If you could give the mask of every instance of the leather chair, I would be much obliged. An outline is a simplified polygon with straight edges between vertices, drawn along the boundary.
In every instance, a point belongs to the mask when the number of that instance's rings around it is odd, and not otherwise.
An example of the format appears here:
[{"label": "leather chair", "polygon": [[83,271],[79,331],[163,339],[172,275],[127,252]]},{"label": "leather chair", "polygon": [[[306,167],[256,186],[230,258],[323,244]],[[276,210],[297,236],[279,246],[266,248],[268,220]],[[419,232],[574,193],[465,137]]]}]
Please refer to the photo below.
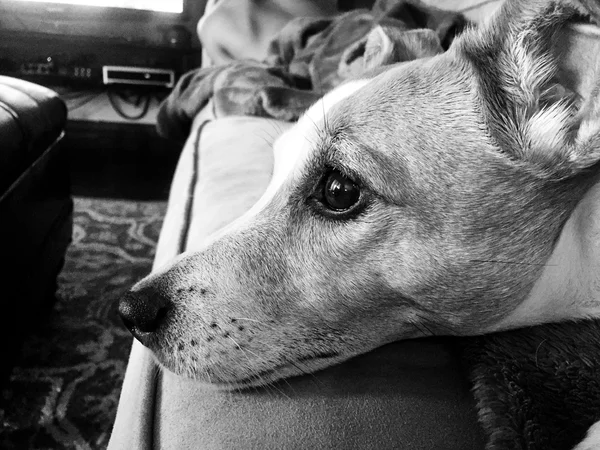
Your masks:
[{"label": "leather chair", "polygon": [[65,153],[59,144],[64,134],[67,116],[66,106],[56,93],[39,85],[13,78],[0,76],[0,251],[2,255],[0,267],[0,298],[2,310],[0,314],[0,346],[3,356],[0,372],[0,381],[6,376],[19,351],[23,337],[41,323],[41,319],[46,317],[53,303],[56,287],[57,276],[62,266],[66,249],[71,241],[73,205],[70,190],[68,163]]}]

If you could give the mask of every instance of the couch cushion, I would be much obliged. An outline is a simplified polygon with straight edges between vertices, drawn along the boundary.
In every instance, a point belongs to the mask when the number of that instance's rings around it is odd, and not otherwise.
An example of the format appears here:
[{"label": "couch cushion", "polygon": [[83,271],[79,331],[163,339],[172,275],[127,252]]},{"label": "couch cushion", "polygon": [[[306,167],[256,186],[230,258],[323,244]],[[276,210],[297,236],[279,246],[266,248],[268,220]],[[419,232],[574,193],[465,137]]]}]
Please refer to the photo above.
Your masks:
[{"label": "couch cushion", "polygon": [[0,76],[0,187],[2,191],[9,185],[49,147],[61,134],[66,123],[67,111],[65,104],[56,93],[49,89],[26,81],[9,77]]}]

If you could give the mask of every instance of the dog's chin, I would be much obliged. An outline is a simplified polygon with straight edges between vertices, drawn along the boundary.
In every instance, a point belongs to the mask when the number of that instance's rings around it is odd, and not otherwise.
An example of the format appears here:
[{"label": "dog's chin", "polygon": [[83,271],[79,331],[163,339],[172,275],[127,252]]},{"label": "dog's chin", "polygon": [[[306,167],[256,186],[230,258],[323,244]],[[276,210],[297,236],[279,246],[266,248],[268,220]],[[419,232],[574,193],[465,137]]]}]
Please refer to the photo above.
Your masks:
[{"label": "dog's chin", "polygon": [[222,370],[214,370],[210,367],[192,366],[168,357],[163,359],[160,355],[153,354],[156,360],[162,369],[167,370],[179,376],[197,381],[213,389],[227,391],[242,391],[248,389],[254,389],[271,385],[284,379],[311,374],[340,363],[350,358],[352,356],[344,356],[332,352],[302,358],[277,365],[272,368],[250,371],[235,377],[224,376],[219,374]]}]

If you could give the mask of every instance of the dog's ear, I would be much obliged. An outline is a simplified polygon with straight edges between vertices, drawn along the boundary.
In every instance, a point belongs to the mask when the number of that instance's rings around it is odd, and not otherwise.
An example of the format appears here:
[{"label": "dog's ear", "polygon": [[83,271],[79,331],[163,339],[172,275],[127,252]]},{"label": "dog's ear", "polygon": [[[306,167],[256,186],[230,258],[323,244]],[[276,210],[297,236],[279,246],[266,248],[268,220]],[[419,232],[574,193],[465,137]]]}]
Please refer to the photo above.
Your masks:
[{"label": "dog's ear", "polygon": [[436,32],[429,29],[404,30],[395,26],[377,25],[362,39],[347,48],[341,58],[338,73],[347,78],[358,76],[371,76],[383,70],[390,64],[418,59],[433,56],[444,52]]},{"label": "dog's ear", "polygon": [[437,34],[433,30],[427,29],[420,29],[405,31],[390,27],[377,26],[368,34],[365,45],[364,58],[364,70],[369,70],[389,64],[433,56],[444,52]]},{"label": "dog's ear", "polygon": [[600,29],[592,25],[576,26],[575,22],[590,19],[600,24],[600,0],[507,0],[493,19],[478,29],[471,29],[458,40],[454,49],[466,57],[475,71],[479,101],[489,133],[499,146],[514,162],[523,166],[540,177],[548,179],[563,179],[571,177],[600,161]]}]

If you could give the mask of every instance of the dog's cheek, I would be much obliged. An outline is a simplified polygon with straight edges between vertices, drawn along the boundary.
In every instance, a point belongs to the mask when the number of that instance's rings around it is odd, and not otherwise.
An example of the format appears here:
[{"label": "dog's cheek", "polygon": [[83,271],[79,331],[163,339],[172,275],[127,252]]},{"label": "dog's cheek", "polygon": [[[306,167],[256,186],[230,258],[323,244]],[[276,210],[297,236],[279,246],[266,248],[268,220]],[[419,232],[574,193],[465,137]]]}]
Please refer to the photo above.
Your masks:
[{"label": "dog's cheek", "polygon": [[425,259],[421,254],[423,248],[416,248],[409,243],[415,242],[415,226],[399,208],[381,205],[373,207],[365,216],[346,222],[326,222],[319,218],[306,218],[302,227],[298,227],[295,236],[296,243],[286,255],[290,278],[297,288],[295,308],[304,322],[315,327],[323,327],[344,332],[348,339],[360,336],[364,330],[375,327],[377,336],[373,338],[384,340],[391,334],[396,335],[404,330],[412,331],[411,327],[399,321],[390,322],[389,317],[399,317],[413,306],[405,295],[411,288],[422,284],[426,271],[413,270],[411,266]]}]

